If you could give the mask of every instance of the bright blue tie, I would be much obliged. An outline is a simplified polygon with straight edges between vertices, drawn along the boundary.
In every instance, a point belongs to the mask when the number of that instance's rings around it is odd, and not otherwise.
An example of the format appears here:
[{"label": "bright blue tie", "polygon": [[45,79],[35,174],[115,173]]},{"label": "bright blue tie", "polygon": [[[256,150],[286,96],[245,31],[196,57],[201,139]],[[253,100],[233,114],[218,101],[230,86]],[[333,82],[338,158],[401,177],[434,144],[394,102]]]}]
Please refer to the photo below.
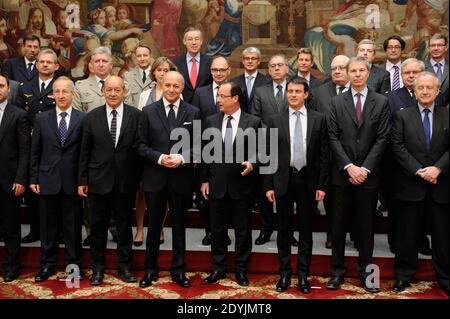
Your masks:
[{"label": "bright blue tie", "polygon": [[425,109],[423,110],[424,114],[423,124],[425,135],[425,140],[427,148],[428,151],[430,147],[430,144],[431,136],[429,115],[430,111],[429,109]]},{"label": "bright blue tie", "polygon": [[58,129],[58,135],[61,146],[64,146],[65,141],[67,137],[67,124],[65,120],[65,118],[68,114],[65,112],[63,112],[60,114],[61,118]]}]

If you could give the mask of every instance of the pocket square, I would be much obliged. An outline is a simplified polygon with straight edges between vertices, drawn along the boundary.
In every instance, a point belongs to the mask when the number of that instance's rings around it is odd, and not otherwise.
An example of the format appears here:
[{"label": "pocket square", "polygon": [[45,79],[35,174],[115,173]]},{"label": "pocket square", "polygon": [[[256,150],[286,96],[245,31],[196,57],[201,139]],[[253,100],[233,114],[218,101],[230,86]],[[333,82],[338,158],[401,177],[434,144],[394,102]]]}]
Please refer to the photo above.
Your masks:
[{"label": "pocket square", "polygon": [[192,122],[184,122],[183,125],[187,125],[192,124]]}]

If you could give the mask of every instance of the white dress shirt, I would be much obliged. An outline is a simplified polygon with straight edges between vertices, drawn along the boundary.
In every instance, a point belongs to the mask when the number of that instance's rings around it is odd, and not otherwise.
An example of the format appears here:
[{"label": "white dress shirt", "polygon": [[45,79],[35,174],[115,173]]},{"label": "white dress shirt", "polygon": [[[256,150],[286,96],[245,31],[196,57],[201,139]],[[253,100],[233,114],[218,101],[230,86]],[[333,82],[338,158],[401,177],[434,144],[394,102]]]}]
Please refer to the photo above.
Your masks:
[{"label": "white dress shirt", "polygon": [[[278,92],[278,88],[277,87],[279,84],[274,81],[272,82],[273,84],[274,96],[275,98]],[[282,86],[283,97],[284,96],[285,96],[286,85],[287,83],[285,79],[280,85]]]},{"label": "white dress shirt", "polygon": [[59,127],[62,117],[59,115],[63,112],[66,112],[67,114],[65,118],[66,126],[68,130],[70,121],[71,117],[72,107],[71,105],[66,111],[62,111],[61,109],[56,106],[56,113],[57,123],[57,127]]},{"label": "white dress shirt", "polygon": [[[193,57],[188,53],[186,55],[186,61],[188,68],[189,75],[189,79],[191,78],[192,60]],[[197,67],[197,81],[198,79],[199,70],[200,64],[200,53],[196,53],[198,54],[194,57],[196,61]]]},{"label": "white dress shirt", "polygon": [[298,72],[297,76],[306,80],[308,85],[310,85],[310,79],[311,75],[309,72],[307,76],[303,76],[300,72]]},{"label": "white dress shirt", "polygon": [[8,100],[7,99],[1,103],[0,104],[0,126],[1,124],[1,120],[2,122],[3,115],[5,111],[6,105],[8,104]]},{"label": "white dress shirt", "polygon": [[[289,123],[290,145],[290,167],[294,167],[293,161],[294,151],[294,144],[295,126],[297,119],[297,115],[293,113],[297,111],[290,107],[289,108]],[[300,118],[302,126],[302,135],[303,141],[302,139],[304,153],[305,157],[305,165],[307,164],[306,161],[307,143],[306,145],[307,135],[307,110],[304,106],[299,109],[300,114]]]},{"label": "white dress shirt", "polygon": [[[175,118],[177,118],[177,116],[181,100],[182,99],[179,99],[173,103],[171,103],[164,98],[166,97],[162,97],[163,102],[165,110],[165,111],[167,118],[170,110],[170,109],[169,105],[173,105],[173,107],[175,114]],[[161,154],[159,158],[157,163],[160,165],[164,165],[162,163],[162,157],[165,155],[169,155],[167,154]],[[183,164],[186,162],[181,154],[175,154],[181,158],[182,164]]]},{"label": "white dress shirt", "polygon": [[[236,136],[239,122],[241,114],[241,110],[240,107],[237,111],[232,114],[231,113],[232,119],[230,122],[232,127],[232,133],[233,141],[234,141]],[[222,135],[223,141],[225,141],[226,127],[227,126],[228,118],[230,115],[224,114],[222,125]]]},{"label": "white dress shirt", "polygon": [[31,63],[33,64],[31,68],[31,70],[32,72],[35,67],[36,67],[35,63],[36,65],[36,60],[32,61],[28,60],[25,56],[24,58],[27,70],[28,68],[28,64]]},{"label": "white dress shirt", "polygon": [[[117,111],[116,122],[116,135],[115,148],[117,145],[117,143],[119,139],[122,121],[123,117],[124,107],[122,102],[115,110]],[[111,129],[111,124],[113,117],[113,113],[112,115],[113,108],[112,108],[106,104],[106,112],[108,123],[108,127],[110,131]]]},{"label": "white dress shirt", "polygon": [[53,78],[51,78],[47,80],[43,81],[39,76],[39,90],[41,90],[42,83],[45,83],[45,88],[43,89],[47,89],[48,85],[49,85]]}]

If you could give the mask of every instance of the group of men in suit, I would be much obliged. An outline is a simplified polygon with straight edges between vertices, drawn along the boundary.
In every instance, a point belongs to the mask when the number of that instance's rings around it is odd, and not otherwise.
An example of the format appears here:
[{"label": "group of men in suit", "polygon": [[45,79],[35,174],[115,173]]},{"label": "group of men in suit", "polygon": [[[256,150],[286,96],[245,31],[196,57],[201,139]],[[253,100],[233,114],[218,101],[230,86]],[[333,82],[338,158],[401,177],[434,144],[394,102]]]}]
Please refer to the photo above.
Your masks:
[{"label": "group of men in suit", "polygon": [[[211,242],[213,271],[203,282],[207,285],[226,277],[227,232],[230,219],[235,229],[236,251],[234,265],[237,283],[248,286],[247,268],[252,246],[250,219],[253,193],[259,177],[262,187],[259,193],[263,229],[254,244],[265,244],[273,231],[273,201],[277,205],[278,221],[277,245],[280,264],[280,278],[275,288],[281,292],[290,287],[292,271],[290,261],[291,245],[298,246],[297,271],[300,292],[309,293],[311,288],[308,278],[312,252],[312,219],[318,201],[327,200],[325,206],[331,213],[330,245],[332,249],[332,276],[327,285],[328,290],[341,288],[346,270],[344,257],[347,213],[352,212],[359,250],[358,271],[363,288],[373,294],[380,289],[368,281],[374,243],[373,220],[382,178],[382,159],[388,147],[397,166],[392,184],[395,212],[396,292],[408,288],[415,271],[421,222],[425,210],[432,215],[432,237],[440,241],[433,249],[433,262],[441,288],[448,292],[448,219],[444,212],[448,207],[448,113],[442,104],[446,98],[439,90],[448,90],[448,65],[443,57],[448,49],[447,39],[439,35],[432,36],[429,42],[431,72],[419,73],[426,67],[419,61],[410,58],[399,65],[395,58],[383,68],[373,65],[376,45],[370,40],[363,40],[358,44],[357,57],[336,56],[331,63],[332,78],[324,83],[312,75],[313,55],[308,48],[299,49],[297,56],[298,74],[288,79],[289,68],[285,56],[277,54],[268,59],[268,77],[256,71],[262,56],[257,48],[244,49],[242,56],[245,73],[229,81],[231,68],[224,57],[211,58],[200,53],[203,38],[198,28],[186,29],[183,41],[188,53],[173,60],[179,70],[164,75],[162,99],[140,110],[124,103],[127,90],[122,78],[110,75],[113,60],[108,50],[100,47],[92,55],[93,76],[74,85],[65,76],[54,81],[57,64],[51,51],[41,51],[37,58],[38,67],[28,64],[27,76],[36,68],[39,74],[35,82],[42,88],[28,97],[43,95],[51,84],[55,107],[41,107],[36,113],[29,104],[28,121],[32,115],[33,133],[29,157],[30,131],[25,112],[18,110],[8,101],[9,81],[8,76],[0,76],[0,149],[16,155],[8,172],[2,175],[1,205],[18,210],[17,197],[26,189],[29,164],[30,189],[40,197],[42,240],[41,269],[35,279],[43,282],[54,273],[56,265],[58,210],[64,210],[63,229],[66,240],[65,261],[80,267],[81,237],[80,197],[87,197],[90,210],[92,270],[91,284],[99,285],[103,283],[108,222],[113,214],[117,222],[118,262],[119,276],[126,282],[138,281],[131,270],[132,251],[131,214],[136,192],[142,179],[149,216],[144,276],[138,285],[146,288],[158,279],[159,236],[168,204],[172,217],[173,256],[171,271],[172,280],[182,287],[190,287],[190,280],[186,276],[185,251],[185,212],[192,202],[192,193],[197,190],[209,204],[205,238]],[[183,137],[171,138],[171,131],[183,128],[193,139],[193,125],[199,119],[203,129],[217,129],[222,152],[215,161],[198,163],[200,190],[195,181],[193,146],[173,152],[173,147]],[[235,152],[250,143],[242,130],[257,130],[267,127],[268,141],[272,130],[278,130],[278,168],[271,174],[257,176],[258,156],[245,152],[243,161]],[[6,237],[5,279],[14,280],[18,275],[18,218],[8,218]],[[145,88],[150,56],[142,56],[142,83]],[[293,204],[297,203],[298,224],[292,224]],[[386,49],[396,51],[396,44],[389,43],[399,39],[388,39]],[[22,60],[27,64],[34,51],[32,47]],[[293,230],[299,230],[299,240],[293,237]],[[231,163],[224,160],[231,151]],[[62,170],[70,173],[62,178]]]}]

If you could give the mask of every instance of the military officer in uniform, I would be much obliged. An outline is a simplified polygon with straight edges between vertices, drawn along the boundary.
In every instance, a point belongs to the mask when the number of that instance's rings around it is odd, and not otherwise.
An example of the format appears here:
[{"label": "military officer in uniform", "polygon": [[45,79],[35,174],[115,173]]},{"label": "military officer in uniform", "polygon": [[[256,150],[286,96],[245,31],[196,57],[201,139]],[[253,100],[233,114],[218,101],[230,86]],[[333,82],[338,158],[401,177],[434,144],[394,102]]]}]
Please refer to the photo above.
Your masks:
[{"label": "military officer in uniform", "polygon": [[113,63],[112,62],[112,57],[110,49],[106,47],[98,47],[92,52],[91,63],[94,71],[94,75],[84,80],[77,81],[75,85],[76,89],[76,95],[73,104],[74,108],[83,112],[88,112],[106,103],[102,93],[102,89],[105,80],[109,77],[112,70]]}]

